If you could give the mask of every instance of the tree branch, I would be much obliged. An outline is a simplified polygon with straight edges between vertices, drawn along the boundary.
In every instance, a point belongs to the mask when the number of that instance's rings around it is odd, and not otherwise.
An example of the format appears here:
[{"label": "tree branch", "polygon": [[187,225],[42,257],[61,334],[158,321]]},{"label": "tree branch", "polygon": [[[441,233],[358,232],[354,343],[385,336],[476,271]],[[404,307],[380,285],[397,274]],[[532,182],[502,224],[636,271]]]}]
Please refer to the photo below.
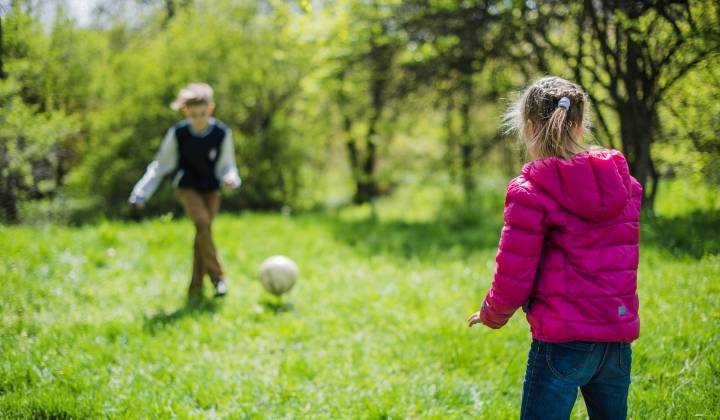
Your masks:
[{"label": "tree branch", "polygon": [[712,51],[706,50],[701,52],[692,60],[686,63],[682,66],[679,69],[669,80],[663,87],[659,87],[657,95],[655,97],[655,102],[660,102],[668,90],[689,71],[695,67],[702,62],[711,55]]},{"label": "tree branch", "polygon": [[598,101],[594,95],[588,92],[588,95],[591,101],[596,104],[595,109],[597,116],[600,125],[608,140],[608,142],[611,148],[616,148],[611,132],[601,109],[601,105],[605,102],[603,101]]}]

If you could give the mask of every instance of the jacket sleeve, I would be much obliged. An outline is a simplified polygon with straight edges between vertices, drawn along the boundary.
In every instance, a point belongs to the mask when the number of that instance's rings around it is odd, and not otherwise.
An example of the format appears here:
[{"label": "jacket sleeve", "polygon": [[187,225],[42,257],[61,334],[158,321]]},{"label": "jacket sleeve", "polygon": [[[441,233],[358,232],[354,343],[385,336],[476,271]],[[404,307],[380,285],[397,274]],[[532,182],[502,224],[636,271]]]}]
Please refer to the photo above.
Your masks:
[{"label": "jacket sleeve", "polygon": [[219,159],[216,165],[215,174],[218,179],[222,182],[231,184],[234,187],[239,187],[241,184],[241,179],[239,176],[235,160],[233,139],[231,131],[228,129],[222,143]]},{"label": "jacket sleeve", "polygon": [[533,289],[538,263],[542,254],[547,229],[545,223],[545,211],[534,195],[527,191],[516,178],[508,187],[504,211],[504,225],[502,229],[496,259],[496,268],[492,285],[484,300],[481,310],[481,319],[484,324],[492,328],[500,328],[506,323],[517,309],[527,302]]},{"label": "jacket sleeve", "polygon": [[167,133],[159,150],[154,159],[148,166],[144,175],[135,185],[128,201],[131,203],[142,203],[148,200],[156,190],[160,182],[164,176],[174,170],[178,164],[178,152],[174,129],[172,127]]}]

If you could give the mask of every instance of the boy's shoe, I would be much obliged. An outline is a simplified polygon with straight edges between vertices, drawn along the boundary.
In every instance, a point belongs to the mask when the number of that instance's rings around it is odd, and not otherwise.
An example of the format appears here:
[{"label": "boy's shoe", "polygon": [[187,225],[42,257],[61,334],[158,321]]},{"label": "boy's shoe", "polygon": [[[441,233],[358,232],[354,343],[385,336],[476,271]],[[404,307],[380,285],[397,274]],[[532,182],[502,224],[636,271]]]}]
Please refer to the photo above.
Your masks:
[{"label": "boy's shoe", "polygon": [[222,297],[226,295],[227,293],[227,285],[224,279],[223,278],[219,278],[219,279],[213,281],[213,284],[215,288],[215,297]]}]

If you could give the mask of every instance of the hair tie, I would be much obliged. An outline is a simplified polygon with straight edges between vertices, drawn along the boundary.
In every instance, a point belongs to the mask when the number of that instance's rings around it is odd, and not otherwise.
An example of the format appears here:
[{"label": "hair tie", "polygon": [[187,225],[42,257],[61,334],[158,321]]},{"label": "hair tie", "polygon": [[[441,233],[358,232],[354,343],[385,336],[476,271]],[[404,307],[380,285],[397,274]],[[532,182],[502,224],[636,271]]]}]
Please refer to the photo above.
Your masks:
[{"label": "hair tie", "polygon": [[563,97],[559,100],[558,105],[558,106],[566,110],[566,111],[569,109],[570,105],[570,99],[567,97]]}]

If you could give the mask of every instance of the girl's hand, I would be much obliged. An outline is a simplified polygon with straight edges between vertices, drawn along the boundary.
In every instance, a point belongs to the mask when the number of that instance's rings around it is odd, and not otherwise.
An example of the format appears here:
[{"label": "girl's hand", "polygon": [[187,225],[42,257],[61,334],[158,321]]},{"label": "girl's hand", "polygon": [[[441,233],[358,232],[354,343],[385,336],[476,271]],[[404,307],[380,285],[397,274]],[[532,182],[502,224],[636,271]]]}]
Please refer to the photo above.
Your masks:
[{"label": "girl's hand", "polygon": [[481,323],[482,323],[481,315],[481,311],[477,311],[470,316],[467,321],[468,325],[468,327],[471,327],[476,324]]},{"label": "girl's hand", "polygon": [[135,202],[137,203],[133,203],[133,206],[138,209],[143,209],[145,206],[146,205],[142,202]]}]

